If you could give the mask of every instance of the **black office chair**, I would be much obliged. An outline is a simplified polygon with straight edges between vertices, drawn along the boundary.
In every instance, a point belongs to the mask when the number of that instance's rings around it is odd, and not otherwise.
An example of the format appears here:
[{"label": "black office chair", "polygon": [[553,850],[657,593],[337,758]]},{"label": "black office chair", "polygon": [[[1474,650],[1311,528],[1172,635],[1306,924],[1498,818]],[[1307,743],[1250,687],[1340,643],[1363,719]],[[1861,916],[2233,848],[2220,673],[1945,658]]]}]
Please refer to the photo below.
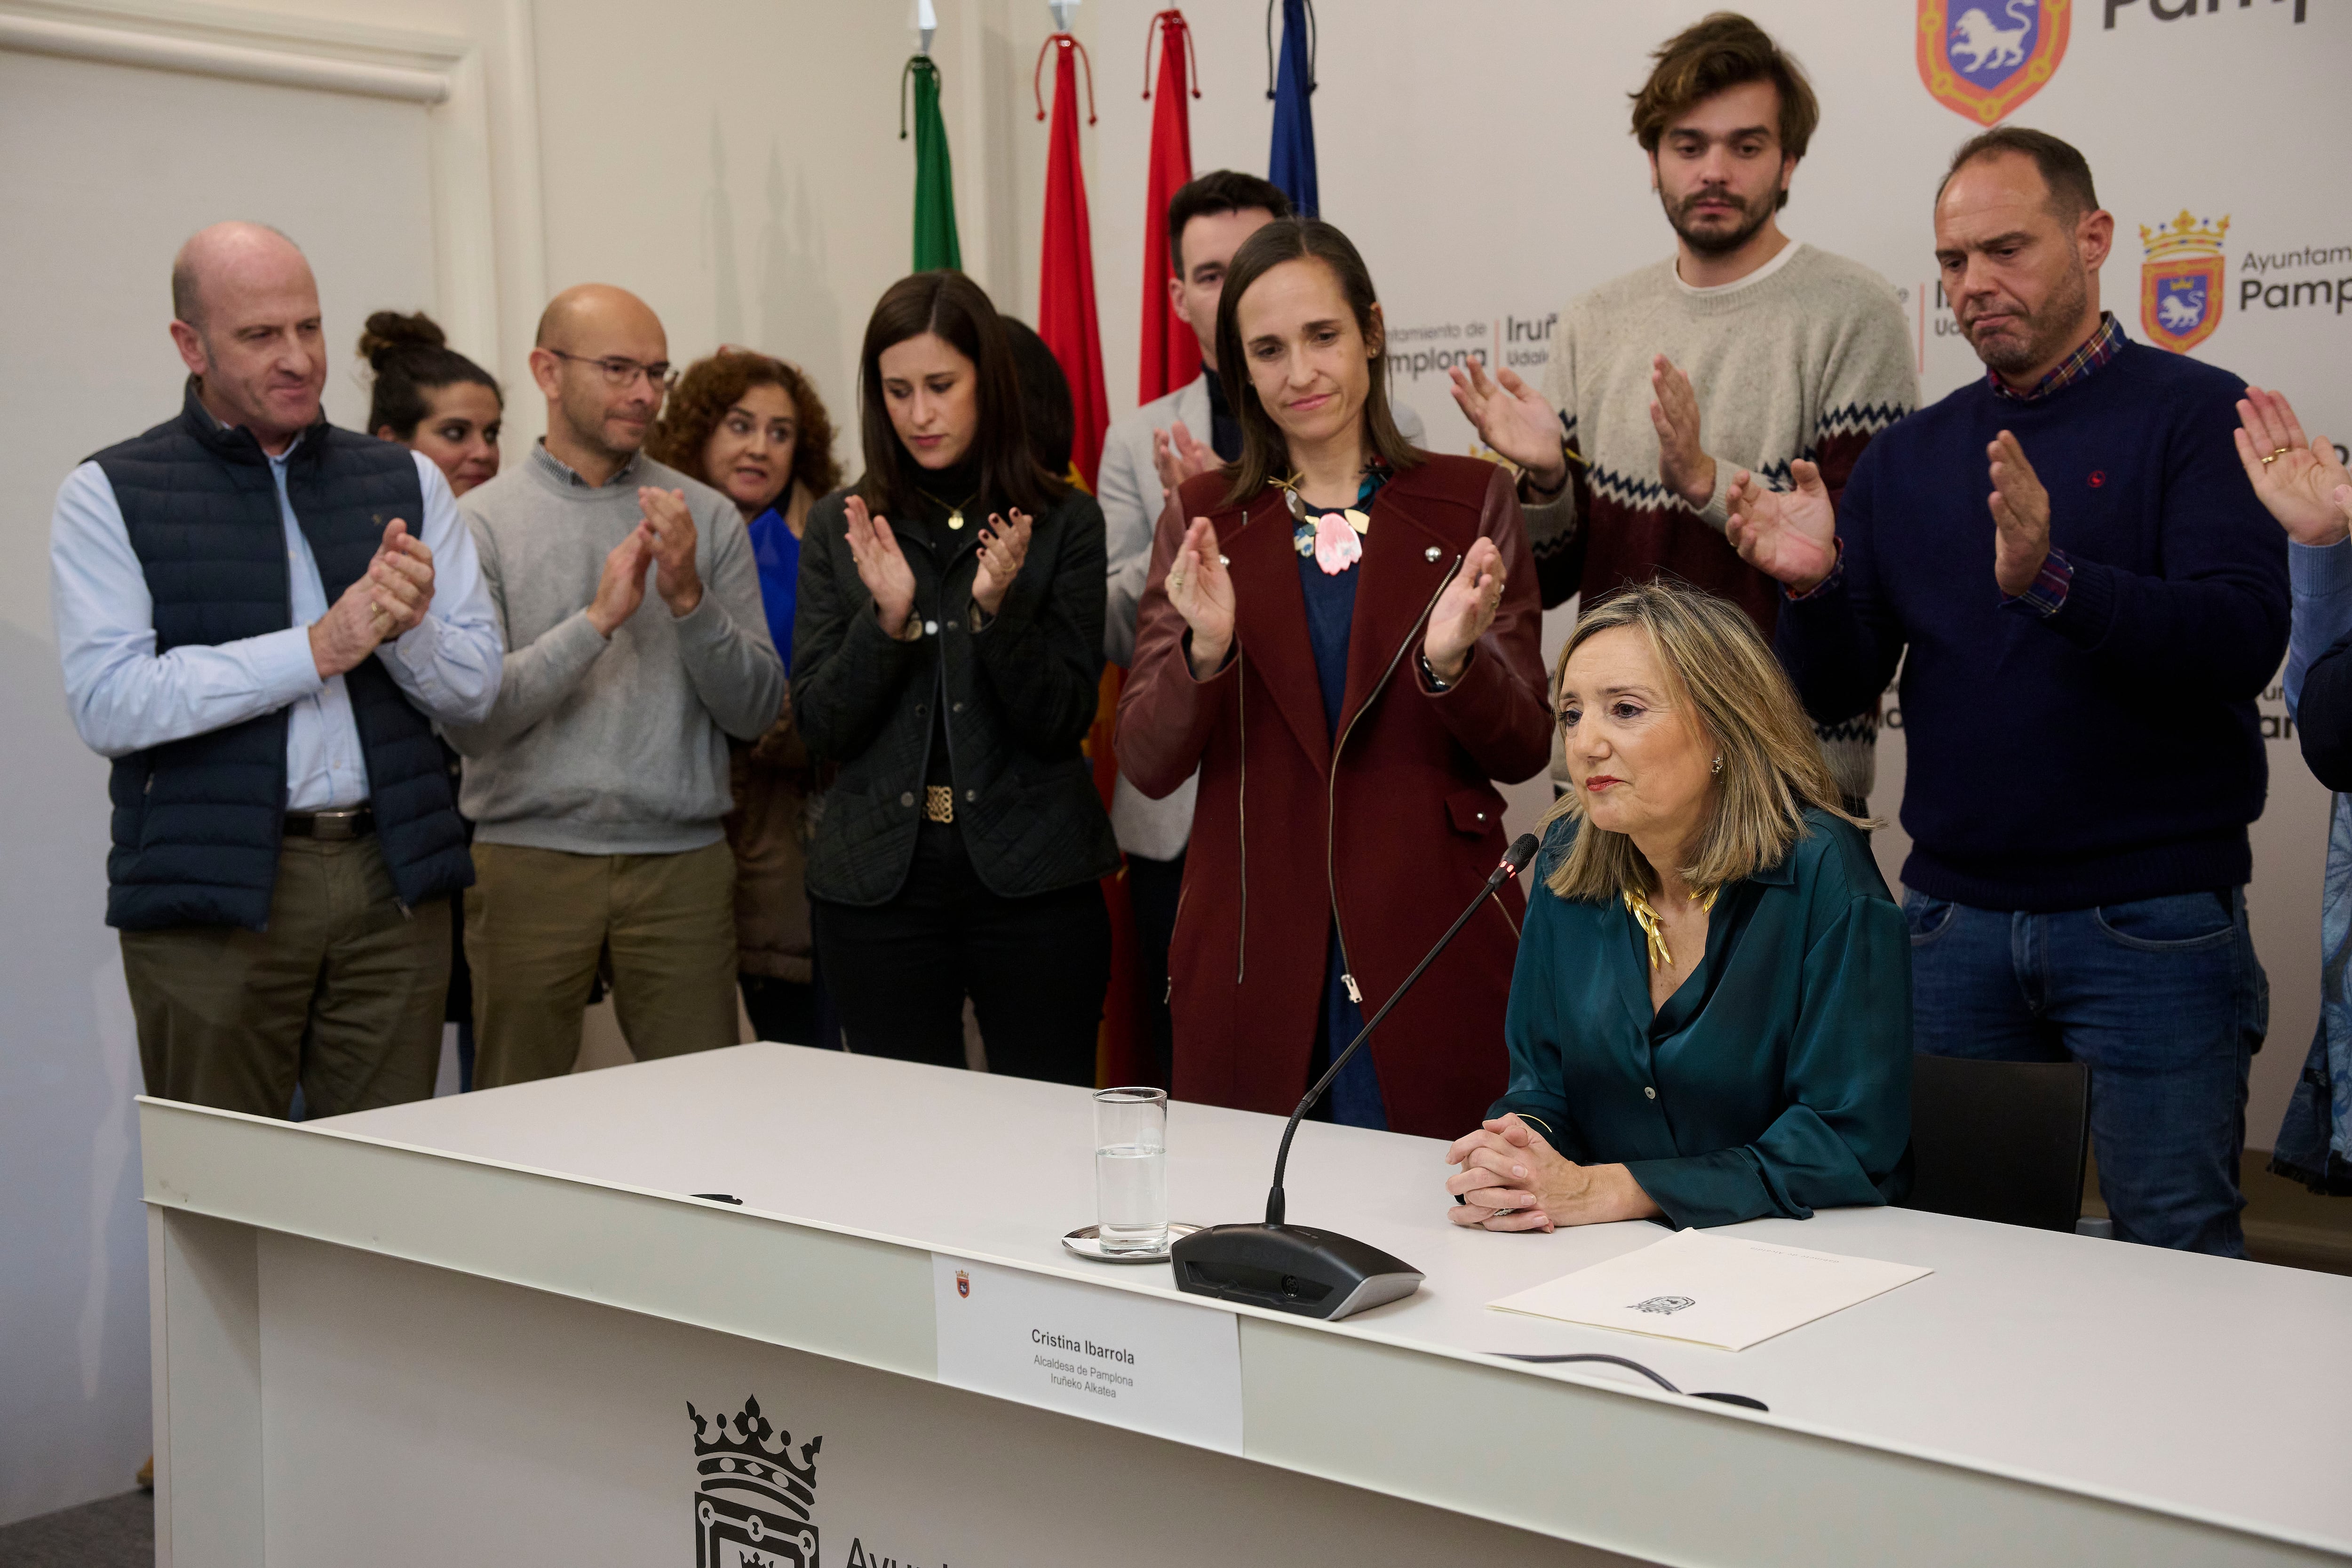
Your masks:
[{"label": "black office chair", "polygon": [[1912,1103],[1913,1189],[1902,1207],[2069,1233],[2077,1229],[2088,1142],[2089,1072],[2084,1064],[1992,1061],[1920,1055],[1914,1058]]}]

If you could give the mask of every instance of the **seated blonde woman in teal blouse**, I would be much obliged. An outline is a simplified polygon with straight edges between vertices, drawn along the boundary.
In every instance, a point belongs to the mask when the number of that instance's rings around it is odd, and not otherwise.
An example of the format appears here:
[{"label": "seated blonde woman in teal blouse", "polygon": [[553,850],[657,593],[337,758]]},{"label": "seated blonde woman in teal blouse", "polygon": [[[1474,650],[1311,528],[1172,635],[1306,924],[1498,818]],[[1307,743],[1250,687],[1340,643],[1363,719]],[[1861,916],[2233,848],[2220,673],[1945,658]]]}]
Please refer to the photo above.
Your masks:
[{"label": "seated blonde woman in teal blouse", "polygon": [[1572,790],[1552,810],[1516,969],[1507,1022],[1511,1080],[1485,1122],[1449,1150],[1454,1223],[1510,1231],[1645,1217],[1699,1227],[1898,1200],[1907,1191],[1912,1020],[1909,936],[1856,822],[1845,813],[1795,693],[1746,615],[1726,602],[1687,588],[1649,584],[1604,601],[1580,618],[1553,683]]}]

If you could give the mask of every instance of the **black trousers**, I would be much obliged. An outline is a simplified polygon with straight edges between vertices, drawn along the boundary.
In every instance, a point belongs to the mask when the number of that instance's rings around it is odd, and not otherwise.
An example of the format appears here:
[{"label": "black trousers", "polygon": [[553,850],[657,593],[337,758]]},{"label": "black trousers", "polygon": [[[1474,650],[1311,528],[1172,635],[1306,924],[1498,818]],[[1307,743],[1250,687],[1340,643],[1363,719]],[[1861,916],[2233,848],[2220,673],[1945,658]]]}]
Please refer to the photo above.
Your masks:
[{"label": "black trousers", "polygon": [[747,972],[738,972],[745,1012],[757,1039],[838,1049],[837,1027],[831,1040],[824,1037],[823,1023],[824,1008],[819,987],[812,983],[797,983]]},{"label": "black trousers", "polygon": [[1130,854],[1126,858],[1129,900],[1133,916],[1136,942],[1135,981],[1138,996],[1138,1014],[1143,1023],[1157,1087],[1172,1087],[1172,1022],[1169,1002],[1169,956],[1181,894],[1185,858],[1181,852],[1171,860],[1161,861]]},{"label": "black trousers", "polygon": [[887,906],[860,908],[811,900],[819,965],[840,1017],[844,1044],[852,1052],[944,1066],[963,1065],[962,1003],[971,997],[992,1072],[1091,1087],[1094,1083],[1097,1033],[1109,973],[1110,937],[1108,913],[1097,882],[1024,898],[1003,899],[981,885],[953,825],[924,824],[907,884]]}]

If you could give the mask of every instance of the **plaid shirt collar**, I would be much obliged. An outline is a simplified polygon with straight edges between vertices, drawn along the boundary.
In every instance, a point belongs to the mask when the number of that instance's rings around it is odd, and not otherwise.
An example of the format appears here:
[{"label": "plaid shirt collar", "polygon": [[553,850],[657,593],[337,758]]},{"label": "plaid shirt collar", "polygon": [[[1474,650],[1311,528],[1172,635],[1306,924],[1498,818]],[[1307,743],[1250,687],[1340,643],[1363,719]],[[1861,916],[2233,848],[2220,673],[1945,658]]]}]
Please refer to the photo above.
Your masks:
[{"label": "plaid shirt collar", "polygon": [[610,488],[632,480],[636,475],[642,457],[642,452],[632,452],[604,487],[593,486],[576,470],[549,451],[543,436],[533,442],[529,459],[566,488],[587,489]]},{"label": "plaid shirt collar", "polygon": [[2103,311],[2099,328],[2076,350],[2025,393],[2011,389],[1997,372],[1988,371],[1988,381],[1995,395],[2011,401],[2030,404],[2042,400],[2066,386],[2084,379],[2112,359],[2127,339],[2113,311]]}]

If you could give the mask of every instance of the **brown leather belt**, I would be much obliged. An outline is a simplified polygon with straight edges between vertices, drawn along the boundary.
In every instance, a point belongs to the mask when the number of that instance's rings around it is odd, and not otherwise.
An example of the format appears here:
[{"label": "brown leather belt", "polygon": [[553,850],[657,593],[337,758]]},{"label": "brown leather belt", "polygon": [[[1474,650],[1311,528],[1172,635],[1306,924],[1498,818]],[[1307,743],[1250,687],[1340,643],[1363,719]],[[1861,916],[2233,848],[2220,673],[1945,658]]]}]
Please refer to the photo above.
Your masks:
[{"label": "brown leather belt", "polygon": [[940,785],[926,785],[924,805],[926,819],[935,823],[950,824],[954,821],[954,793],[951,786]]},{"label": "brown leather belt", "polygon": [[331,810],[289,812],[285,815],[283,831],[287,837],[304,837],[320,840],[351,840],[373,833],[375,826],[371,806],[361,806]]}]

